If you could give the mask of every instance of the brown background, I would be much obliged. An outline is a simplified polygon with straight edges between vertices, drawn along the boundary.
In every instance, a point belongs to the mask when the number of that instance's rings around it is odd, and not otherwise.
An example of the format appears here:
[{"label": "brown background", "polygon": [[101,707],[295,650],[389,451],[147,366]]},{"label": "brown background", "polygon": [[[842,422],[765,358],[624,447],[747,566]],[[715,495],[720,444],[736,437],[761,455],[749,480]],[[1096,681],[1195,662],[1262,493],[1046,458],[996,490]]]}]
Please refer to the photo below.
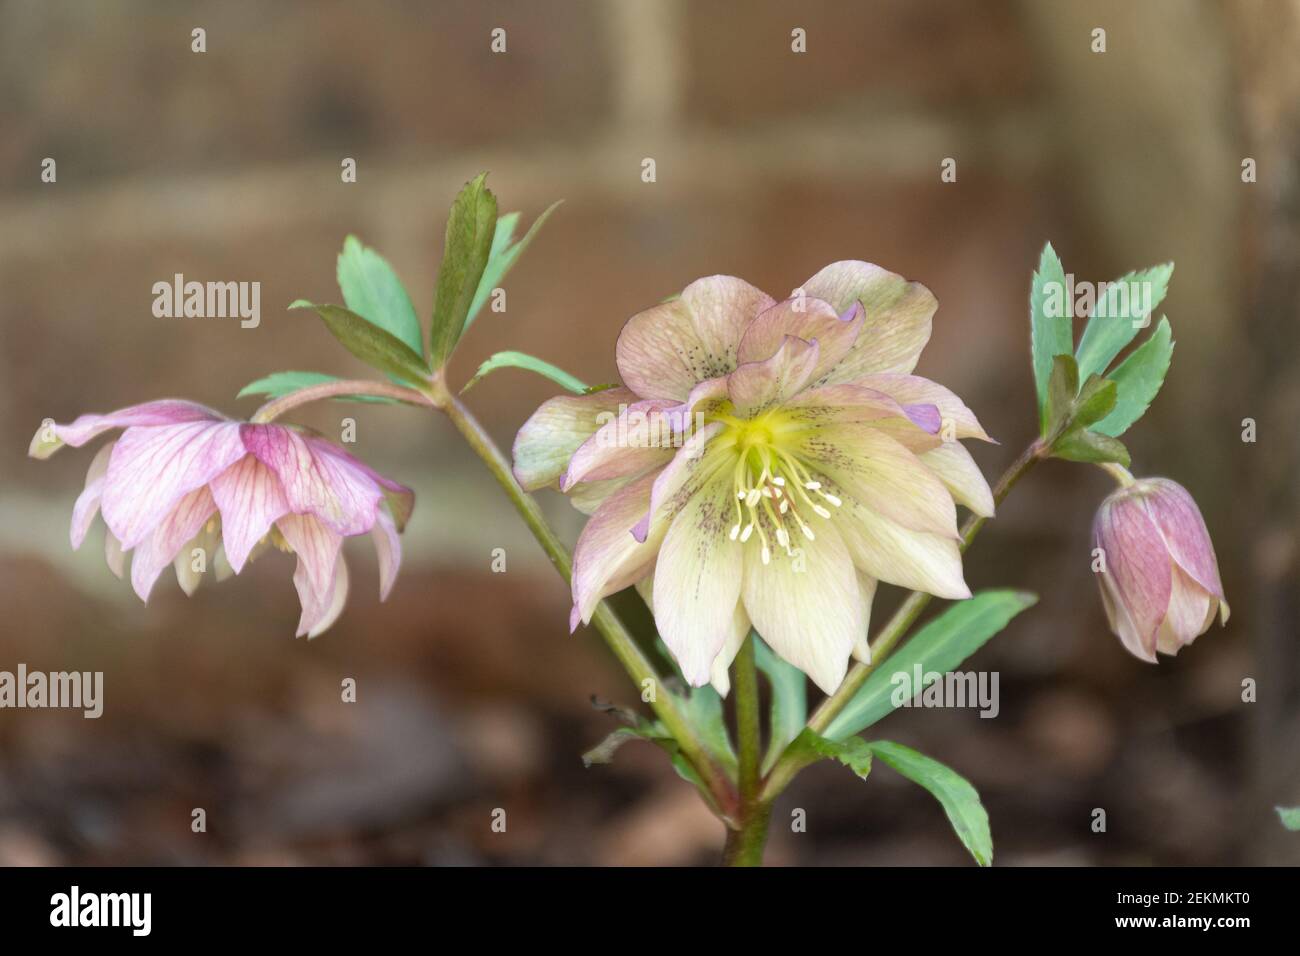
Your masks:
[{"label": "brown background", "polygon": [[[557,197],[567,200],[508,281],[508,312],[484,314],[455,358],[453,382],[498,348],[547,356],[591,383],[610,380],[621,321],[704,273],[735,273],[779,295],[834,258],[867,258],[930,285],[942,304],[920,372],[958,390],[1002,444],[974,449],[992,478],[1033,434],[1026,295],[1039,248],[1051,238],[1069,270],[1092,282],[1171,258],[1178,263],[1167,310],[1179,348],[1157,406],[1127,437],[1137,472],[1175,476],[1198,497],[1217,545],[1234,619],[1157,668],[1134,661],[1106,631],[1088,566],[1088,524],[1109,480],[1095,469],[1050,462],[1014,494],[967,560],[972,586],[1015,585],[1043,596],[971,665],[1001,672],[1001,715],[916,710],[890,717],[880,733],[916,745],[969,777],[989,807],[999,863],[1298,863],[1300,836],[1281,830],[1272,806],[1300,803],[1297,624],[1297,293],[1300,282],[1300,6],[1293,2],[739,2],[7,3],[0,8],[0,445],[0,668],[104,670],[107,711],[98,722],[55,711],[0,711],[0,863],[163,862],[693,863],[714,860],[722,831],[652,747],[629,744],[611,767],[583,770],[577,756],[612,727],[586,698],[636,699],[593,631],[566,636],[567,592],[447,424],[411,411],[333,405],[302,416],[329,433],[355,415],[361,455],[419,492],[404,568],[390,602],[378,605],[369,546],[350,547],[354,594],[338,626],[311,645],[291,638],[298,613],[287,558],[273,557],[189,600],[164,579],[147,608],[103,568],[98,530],[78,555],[67,550],[67,521],[91,454],[68,450],[44,464],[23,457],[36,424],[175,394],[248,415],[257,403],[232,397],[245,382],[282,367],[360,373],[313,318],[283,310],[296,297],[335,301],[334,256],[350,231],[387,255],[427,315],[446,207],[463,181],[485,168],[503,206],[531,218]],[[866,783],[827,765],[806,773],[778,805],[769,858],[778,863],[968,863],[931,798],[882,769]],[[262,282],[262,322],[153,318],[151,285],[180,271],[189,279]],[[503,443],[552,387],[509,370],[479,387],[470,400]],[[570,539],[581,525],[561,499],[545,503]],[[339,703],[340,680],[358,679],[359,703]],[[189,832],[191,807],[208,810],[208,834]],[[792,835],[783,821],[804,807],[809,832]],[[492,548],[507,548],[508,573],[489,573]],[[508,29],[508,53],[488,51],[494,26]],[[40,183],[40,161],[57,159],[58,184]],[[1241,183],[1242,157],[1258,160],[1258,183]],[[358,183],[340,183],[342,158],[357,159]],[[1244,677],[1259,681],[1258,703],[1240,702]],[[808,53],[790,52],[792,28],[807,30]],[[957,183],[940,183],[943,158],[958,160]],[[207,53],[190,52],[192,28],[207,29]],[[658,182],[640,182],[642,158],[656,158]],[[1088,829],[1095,807],[1108,811],[1108,833]],[[489,831],[494,807],[508,811],[507,833]],[[1107,29],[1107,53],[1089,51],[1096,26]],[[1240,441],[1245,417],[1258,422],[1258,442]]]}]

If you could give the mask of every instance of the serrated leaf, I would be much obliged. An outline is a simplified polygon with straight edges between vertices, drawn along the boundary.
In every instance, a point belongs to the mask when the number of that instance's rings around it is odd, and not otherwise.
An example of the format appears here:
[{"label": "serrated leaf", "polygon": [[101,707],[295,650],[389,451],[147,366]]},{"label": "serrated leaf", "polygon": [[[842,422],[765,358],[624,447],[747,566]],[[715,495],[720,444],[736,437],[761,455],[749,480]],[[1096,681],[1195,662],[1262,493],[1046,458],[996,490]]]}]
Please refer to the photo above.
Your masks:
[{"label": "serrated leaf", "polygon": [[755,640],[756,666],[766,675],[771,691],[770,742],[761,768],[766,773],[785,749],[802,731],[807,718],[806,679],[804,673],[775,654],[754,632],[751,637]]},{"label": "serrated leaf", "polygon": [[1114,462],[1128,467],[1131,463],[1129,454],[1125,446],[1115,438],[1086,429],[1082,429],[1068,434],[1055,444],[1052,449],[1052,456],[1060,459],[1088,463],[1103,463]]},{"label": "serrated leaf", "polygon": [[492,372],[502,368],[519,368],[539,374],[575,394],[588,394],[591,390],[579,379],[545,360],[517,351],[505,351],[496,353],[483,362],[475,374],[462,390],[462,394],[467,391]]},{"label": "serrated leaf", "polygon": [[1174,347],[1170,324],[1163,316],[1152,335],[1127,357],[1109,376],[1117,387],[1117,401],[1114,409],[1094,427],[1094,431],[1113,437],[1119,437],[1144,414],[1161,387],[1169,368]]},{"label": "serrated leaf", "polygon": [[866,779],[871,769],[872,752],[867,742],[855,736],[841,741],[832,740],[818,734],[809,728],[804,728],[790,746],[789,752],[803,767],[824,759],[834,759],[848,767],[861,779]]},{"label": "serrated leaf", "polygon": [[465,320],[466,330],[471,325],[494,289],[498,287],[543,226],[552,213],[563,201],[559,199],[540,214],[519,242],[512,244],[513,232],[520,213],[511,213],[498,219],[487,264],[483,272]]},{"label": "serrated leaf", "polygon": [[1076,354],[1080,377],[1084,379],[1094,373],[1103,374],[1120,351],[1132,341],[1164,298],[1174,269],[1172,262],[1130,273],[1106,285],[1106,289],[1098,298],[1080,341]]},{"label": "serrated leaf", "polygon": [[1071,306],[1066,293],[1066,282],[1063,266],[1049,242],[1042,251],[1037,271],[1033,275],[1030,298],[1032,360],[1038,400],[1040,426],[1046,435],[1046,412],[1048,388],[1055,356],[1062,354],[1073,354],[1073,340]]},{"label": "serrated leaf", "polygon": [[434,369],[443,366],[461,337],[466,326],[468,313],[489,260],[496,227],[497,209],[495,196],[485,186],[486,173],[482,173],[463,188],[452,205],[446,227],[443,256],[437,278],[430,338],[430,357]]},{"label": "serrated leaf", "polygon": [[354,355],[373,367],[404,382],[418,383],[429,378],[430,370],[420,355],[399,339],[346,308],[330,304],[315,304],[300,299],[289,305],[289,309],[310,308],[317,313],[337,340]]},{"label": "serrated leaf", "polygon": [[1300,831],[1300,806],[1287,808],[1278,806],[1274,808],[1278,814],[1283,826],[1287,829],[1293,831]]},{"label": "serrated leaf", "polygon": [[839,741],[851,737],[872,725],[896,709],[896,689],[900,683],[896,675],[906,674],[910,681],[919,666],[923,678],[926,673],[945,673],[954,669],[1007,626],[1014,617],[1037,602],[1037,597],[1031,593],[1011,590],[982,591],[970,599],[954,604],[928,623],[872,672],[863,685],[826,730],[826,737]]},{"label": "serrated leaf", "polygon": [[929,791],[940,802],[956,834],[980,866],[990,866],[993,858],[993,848],[988,816],[976,790],[969,782],[946,766],[909,747],[889,741],[872,741],[867,744],[868,749],[883,762],[901,774]]},{"label": "serrated leaf", "polygon": [[406,290],[390,264],[374,250],[363,245],[356,236],[348,235],[337,261],[336,276],[346,306],[353,312],[397,338],[423,358],[424,342],[419,318]]},{"label": "serrated leaf", "polygon": [[[272,399],[281,397],[311,386],[333,382],[342,381],[340,377],[317,372],[295,371],[276,372],[250,383],[240,390],[236,397],[241,398],[253,395],[262,395]],[[334,400],[382,404],[399,404],[397,399],[384,396],[366,395],[335,396]]]}]

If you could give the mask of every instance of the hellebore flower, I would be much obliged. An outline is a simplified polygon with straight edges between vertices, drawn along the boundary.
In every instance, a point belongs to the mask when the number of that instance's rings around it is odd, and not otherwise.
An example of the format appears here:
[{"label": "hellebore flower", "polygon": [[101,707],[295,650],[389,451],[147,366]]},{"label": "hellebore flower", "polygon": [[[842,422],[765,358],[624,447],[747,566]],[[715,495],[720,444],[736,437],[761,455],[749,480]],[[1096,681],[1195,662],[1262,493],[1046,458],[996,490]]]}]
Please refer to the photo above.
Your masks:
[{"label": "hellebore flower", "polygon": [[1165,478],[1141,478],[1111,494],[1100,507],[1093,522],[1093,545],[1105,555],[1104,571],[1097,573],[1101,594],[1110,627],[1131,654],[1155,664],[1158,652],[1173,656],[1209,628],[1217,612],[1223,625],[1229,616],[1214,549],[1200,511],[1190,494],[1177,483]]},{"label": "hellebore flower", "polygon": [[637,314],[626,323],[615,350],[623,387],[580,396],[561,396],[544,403],[519,432],[514,449],[516,478],[529,490],[555,483],[590,518],[574,550],[572,626],[589,621],[600,599],[634,583],[651,606],[660,634],[692,686],[711,682],[726,694],[730,664],[752,625],[777,653],[831,694],[844,678],[850,655],[866,660],[868,615],[878,580],[948,598],[968,598],[958,545],[955,501],[985,516],[993,514],[992,494],[975,464],[956,438],[988,438],[967,406],[944,387],[910,374],[930,334],[936,300],[927,288],[865,262],[845,261],[827,266],[780,303],[736,277],[714,276],[692,282],[679,297]]},{"label": "hellebore flower", "polygon": [[381,476],[324,439],[289,426],[233,421],[204,406],[181,400],[159,400],[104,415],[85,414],[69,424],[45,423],[33,439],[28,455],[44,460],[65,444],[78,448],[109,429],[124,428],[122,435],[99,450],[91,464],[84,489],[73,508],[71,546],[79,549],[96,514],[102,512],[106,527],[106,558],[115,575],[122,576],[126,552],[132,552],[131,582],[144,602],[163,568],[173,563],[181,588],[190,595],[209,566],[219,579],[237,573],[269,545],[298,555],[294,581],[303,607],[297,635],[317,636],[334,623],[347,597],[348,575],[340,550],[345,537],[371,532],[379,558],[381,601],[390,592],[401,559],[399,535],[413,508],[413,492]]}]

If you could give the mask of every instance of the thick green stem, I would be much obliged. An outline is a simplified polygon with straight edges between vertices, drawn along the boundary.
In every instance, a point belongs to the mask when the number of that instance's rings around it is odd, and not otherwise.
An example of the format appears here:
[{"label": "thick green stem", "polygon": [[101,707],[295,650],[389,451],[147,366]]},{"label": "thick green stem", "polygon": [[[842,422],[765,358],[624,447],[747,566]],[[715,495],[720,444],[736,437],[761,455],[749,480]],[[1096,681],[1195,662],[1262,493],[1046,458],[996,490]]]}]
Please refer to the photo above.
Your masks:
[{"label": "thick green stem", "polygon": [[761,864],[770,808],[762,803],[760,785],[761,727],[754,639],[751,634],[744,642],[733,663],[733,694],[735,702],[738,752],[740,804],[734,827],[729,827],[723,861],[728,865],[744,866]]},{"label": "thick green stem", "polygon": [[[824,700],[809,719],[807,726],[818,734],[824,733],[834,719],[857,693],[875,668],[887,658],[897,644],[908,632],[932,599],[932,595],[914,590],[902,603],[871,643],[871,664],[854,664],[834,694]],[[1012,488],[1045,453],[1046,445],[1040,440],[1034,440],[1003,474],[993,489],[993,497],[996,504],[1000,504]],[[763,787],[762,800],[769,803],[786,788],[800,768],[798,761],[784,755],[772,769]],[[987,519],[971,514],[960,530],[960,548],[964,553]]]},{"label": "thick green stem", "polygon": [[771,804],[761,802],[754,805],[741,821],[742,825],[737,828],[728,828],[723,855],[723,864],[727,866],[761,866],[771,813]]},{"label": "thick green stem", "polygon": [[[651,706],[659,720],[677,742],[682,752],[711,793],[715,804],[729,818],[736,810],[737,796],[725,773],[712,758],[679,708],[676,697],[667,690],[653,665],[606,602],[600,602],[591,620],[638,688],[645,688],[648,681],[654,690]],[[485,463],[553,564],[567,582],[570,578],[573,564],[568,550],[549,526],[535,498],[523,489],[515,478],[510,463],[469,410],[436,379],[429,393],[433,402],[445,412],[473,450]]]},{"label": "thick green stem", "polygon": [[433,398],[424,392],[390,383],[367,380],[342,380],[308,386],[267,402],[254,413],[250,420],[253,423],[267,423],[296,407],[312,402],[332,398],[361,395],[390,398],[407,404],[429,406],[434,404]]}]

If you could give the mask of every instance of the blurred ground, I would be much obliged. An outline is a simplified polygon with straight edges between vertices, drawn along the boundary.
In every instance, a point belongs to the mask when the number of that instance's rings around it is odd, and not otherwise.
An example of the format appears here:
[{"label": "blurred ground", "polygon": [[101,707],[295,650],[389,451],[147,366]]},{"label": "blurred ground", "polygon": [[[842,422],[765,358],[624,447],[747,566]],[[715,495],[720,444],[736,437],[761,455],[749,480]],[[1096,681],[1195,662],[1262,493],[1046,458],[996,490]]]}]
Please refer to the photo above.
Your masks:
[{"label": "blurred ground", "polygon": [[[288,559],[266,558],[238,579],[186,598],[164,581],[146,609],[102,567],[97,530],[79,555],[67,551],[66,522],[91,455],[68,451],[43,464],[22,455],[38,422],[175,394],[248,415],[256,401],[232,399],[242,384],[278,368],[359,371],[313,320],[282,310],[295,297],[335,300],[334,257],[349,231],[385,252],[427,312],[446,208],[459,185],[485,167],[503,206],[532,218],[557,197],[567,200],[507,283],[507,313],[485,313],[456,358],[453,381],[494,350],[515,347],[556,361],[589,382],[609,381],[621,321],[703,273],[735,273],[779,295],[834,258],[867,258],[930,285],[941,305],[920,372],[958,390],[1002,444],[973,450],[992,478],[1033,433],[1025,294],[1039,248],[1050,238],[1073,273],[1096,282],[1169,258],[1179,263],[1166,305],[1179,346],[1165,392],[1127,439],[1138,471],[1174,475],[1198,497],[1217,545],[1234,619],[1158,669],[1137,663],[1107,634],[1088,568],[1087,526],[1109,480],[1084,468],[1048,463],[1012,498],[969,556],[971,586],[1025,586],[1043,600],[973,660],[1001,674],[1002,714],[988,721],[969,711],[905,711],[880,728],[963,772],[985,797],[1000,863],[1300,863],[1300,841],[1279,828],[1272,806],[1300,802],[1300,655],[1297,651],[1297,303],[1300,299],[1300,7],[1288,0],[1108,2],[593,2],[44,3],[0,1],[0,410],[0,668],[104,670],[107,704],[98,722],[54,711],[0,711],[0,863],[155,862],[697,863],[715,859],[722,832],[652,747],[629,744],[610,767],[583,770],[578,755],[612,727],[587,699],[635,700],[594,632],[566,635],[566,591],[448,428],[413,411],[334,405],[303,416],[329,434],[355,416],[360,454],[419,492],[401,577],[389,603],[378,605],[368,546],[352,551],[353,597],[338,626],[311,645],[291,638],[297,615]],[[779,863],[960,864],[964,856],[932,799],[881,770],[865,784],[829,765],[805,773],[778,806],[769,858]],[[153,318],[151,285],[178,272],[197,280],[262,281],[262,324]],[[505,371],[470,396],[503,443],[552,387]],[[544,503],[570,538],[580,523],[554,495]],[[807,834],[782,824],[795,807],[808,811]],[[507,29],[507,53],[491,54],[489,30]],[[192,808],[208,811],[208,833],[189,832]],[[357,159],[357,183],[339,182],[342,158]],[[339,703],[345,677],[358,680],[357,704]],[[58,183],[40,182],[43,158],[57,159]],[[1258,183],[1241,182],[1242,158],[1257,159]],[[1258,703],[1240,702],[1245,677],[1259,681]],[[489,572],[494,547],[509,554],[504,576]],[[1089,831],[1095,807],[1107,809],[1108,833]],[[957,159],[957,182],[940,182],[940,161]],[[190,52],[193,28],[207,30],[207,53]],[[807,54],[790,52],[793,28],[806,30]],[[1257,443],[1239,440],[1245,417],[1258,421]],[[1093,28],[1107,30],[1107,52],[1091,53]],[[640,181],[643,158],[656,159],[657,182]]]}]

